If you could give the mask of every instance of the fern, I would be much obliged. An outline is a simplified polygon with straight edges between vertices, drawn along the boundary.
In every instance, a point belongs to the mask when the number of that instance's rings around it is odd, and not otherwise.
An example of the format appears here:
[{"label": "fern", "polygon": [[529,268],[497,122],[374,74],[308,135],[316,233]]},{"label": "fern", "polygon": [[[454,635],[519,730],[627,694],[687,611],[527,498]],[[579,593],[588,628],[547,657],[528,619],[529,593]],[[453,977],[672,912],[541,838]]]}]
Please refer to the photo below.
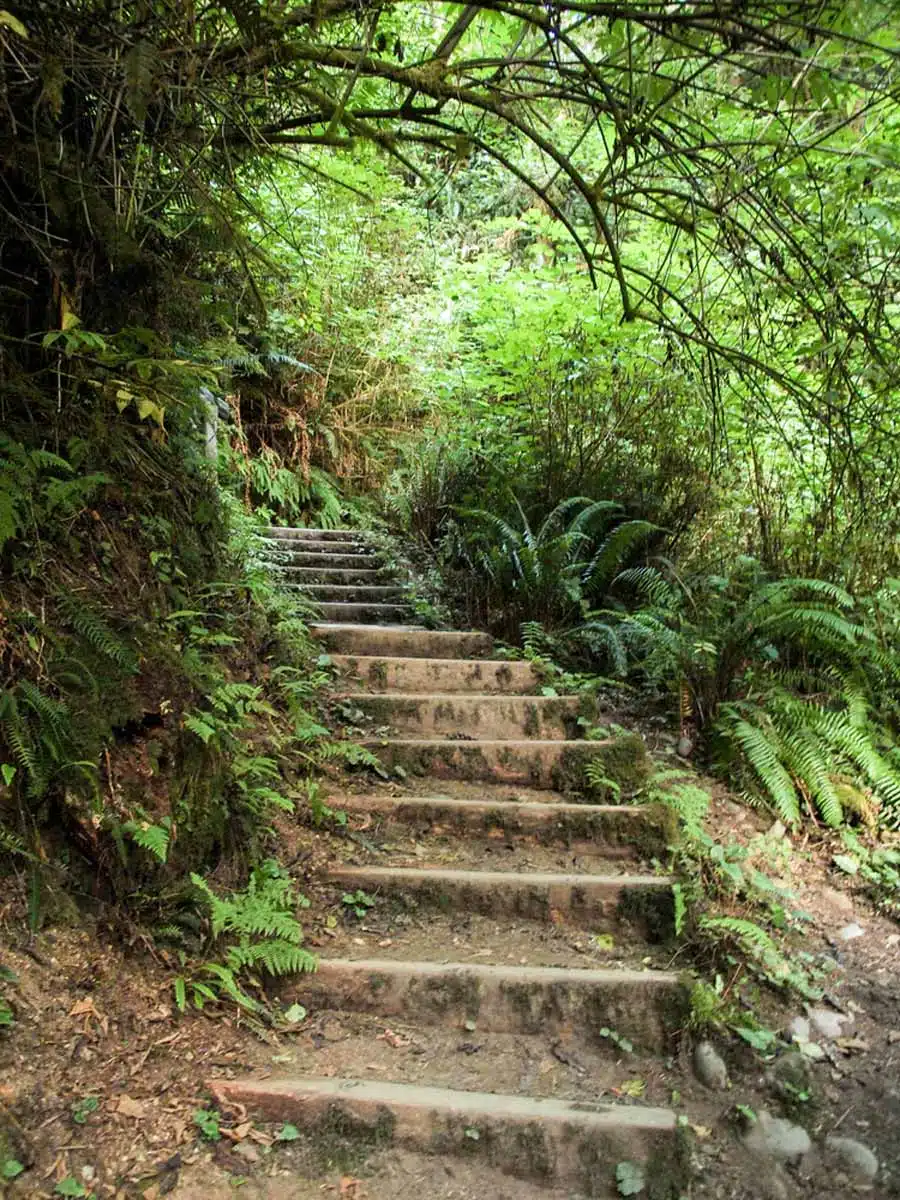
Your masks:
[{"label": "fern", "polygon": [[[303,932],[295,914],[296,908],[308,906],[308,901],[296,893],[291,879],[274,860],[267,860],[252,871],[246,890],[219,897],[201,876],[192,873],[191,880],[208,912],[210,921],[210,949],[219,949],[222,961],[207,961],[200,970],[210,980],[215,995],[229,998],[246,1009],[259,1012],[262,1006],[245,991],[242,980],[260,970],[274,976],[316,970],[316,958],[303,948]],[[201,993],[201,1000],[211,998]]]},{"label": "fern", "polygon": [[99,655],[109,659],[126,672],[133,673],[137,671],[137,661],[133,652],[109,626],[101,616],[72,596],[60,597],[60,607],[73,628],[91,647]]},{"label": "fern", "polygon": [[163,817],[159,824],[154,824],[144,820],[139,821],[133,820],[125,822],[122,826],[122,831],[128,835],[134,843],[151,853],[161,863],[167,862],[171,833],[171,818]]},{"label": "fern", "polygon": [[722,720],[728,722],[727,730],[758,777],[782,821],[789,826],[795,826],[800,820],[799,798],[790,775],[783,764],[781,745],[771,734],[745,720],[732,716],[729,712]]}]

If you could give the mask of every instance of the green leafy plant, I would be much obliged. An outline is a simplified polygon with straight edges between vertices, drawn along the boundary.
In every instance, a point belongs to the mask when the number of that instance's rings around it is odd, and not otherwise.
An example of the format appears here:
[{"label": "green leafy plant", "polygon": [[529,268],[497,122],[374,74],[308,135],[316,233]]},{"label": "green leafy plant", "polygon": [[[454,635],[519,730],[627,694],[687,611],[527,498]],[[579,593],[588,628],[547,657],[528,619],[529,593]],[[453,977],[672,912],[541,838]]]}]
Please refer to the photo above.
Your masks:
[{"label": "green leafy plant", "polygon": [[72,1119],[76,1124],[83,1125],[87,1123],[89,1116],[98,1110],[99,1106],[99,1098],[94,1095],[87,1095],[72,1104],[71,1111]]},{"label": "green leafy plant", "polygon": [[208,1141],[218,1141],[221,1137],[220,1129],[221,1115],[217,1110],[206,1108],[196,1108],[192,1115],[193,1122],[204,1139]]},{"label": "green leafy plant", "polygon": [[896,670],[872,631],[856,619],[853,599],[841,587],[816,579],[765,580],[754,563],[744,563],[733,579],[704,577],[691,584],[654,567],[633,568],[619,575],[620,583],[635,590],[648,604],[618,621],[619,636],[635,655],[637,667],[648,684],[665,687],[679,699],[683,723],[703,738],[722,770],[741,770],[747,787],[756,789],[787,825],[798,825],[805,810],[819,815],[828,825],[839,825],[846,813],[866,816],[874,811],[864,791],[869,788],[890,814],[900,808],[900,777],[887,752],[891,740],[879,717],[872,681]]},{"label": "green leafy plant", "polygon": [[362,920],[366,917],[370,909],[376,905],[376,899],[361,889],[357,889],[353,892],[344,893],[341,898],[342,903],[348,911],[353,913],[357,919]]},{"label": "green leafy plant", "polygon": [[189,996],[196,1008],[228,998],[248,1012],[260,1015],[266,1012],[265,1005],[247,993],[246,985],[258,985],[260,976],[276,976],[316,970],[317,960],[303,946],[303,931],[295,915],[297,908],[308,907],[308,900],[296,893],[290,877],[275,860],[268,859],[252,870],[246,890],[219,897],[203,878],[193,872],[191,880],[209,916],[208,958],[188,976],[179,976],[174,984],[177,1007],[184,1011]]}]

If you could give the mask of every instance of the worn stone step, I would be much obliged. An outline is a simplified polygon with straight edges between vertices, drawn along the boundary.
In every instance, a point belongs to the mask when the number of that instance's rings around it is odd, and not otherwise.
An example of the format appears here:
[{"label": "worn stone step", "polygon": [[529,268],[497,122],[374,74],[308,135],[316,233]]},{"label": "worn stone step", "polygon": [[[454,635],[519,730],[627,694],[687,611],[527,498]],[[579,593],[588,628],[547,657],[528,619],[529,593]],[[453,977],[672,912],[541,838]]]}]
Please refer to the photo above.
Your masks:
[{"label": "worn stone step", "polygon": [[380,570],[383,565],[377,554],[366,551],[351,553],[336,553],[316,551],[298,550],[286,555],[279,555],[277,561],[273,560],[273,566],[280,567],[295,566],[329,570],[366,568]]},{"label": "worn stone step", "polygon": [[346,655],[395,656],[428,659],[469,659],[488,656],[493,648],[493,639],[487,634],[479,632],[434,631],[412,626],[379,629],[363,625],[340,627],[331,627],[321,624],[313,624],[310,630],[322,640],[329,651]]},{"label": "worn stone step", "polygon": [[254,1117],[293,1124],[315,1138],[334,1137],[337,1131],[368,1144],[393,1144],[442,1155],[455,1154],[483,1158],[486,1164],[520,1177],[573,1188],[594,1199],[616,1195],[615,1166],[624,1159],[644,1163],[656,1194],[666,1194],[656,1186],[664,1180],[675,1195],[684,1177],[687,1146],[672,1110],[639,1106],[588,1104],[567,1101],[366,1080],[308,1077],[282,1080],[209,1080],[207,1086],[220,1106],[244,1105]]},{"label": "worn stone step", "polygon": [[406,657],[382,657],[367,655],[334,654],[331,660],[343,678],[354,679],[374,692],[431,693],[526,694],[538,691],[541,684],[540,676],[532,664],[524,661]]},{"label": "worn stone step", "polygon": [[587,716],[592,706],[589,700],[574,696],[563,697],[447,694],[397,695],[386,693],[348,693],[347,697],[378,725],[388,726],[397,731],[430,738],[459,733],[490,740],[532,738],[547,740],[576,740],[580,731],[579,718]]},{"label": "worn stone step", "polygon": [[285,539],[268,540],[265,547],[265,554],[276,556],[287,556],[297,553],[323,553],[339,555],[369,555],[377,552],[375,547],[370,543],[352,539],[325,541],[310,539]]},{"label": "worn stone step", "polygon": [[380,585],[391,576],[382,568],[367,568],[353,569],[341,568],[335,569],[299,566],[288,564],[277,564],[277,569],[287,581],[305,586],[312,584],[337,585],[349,586],[356,585]]},{"label": "worn stone step", "polygon": [[331,622],[366,623],[373,624],[399,622],[410,613],[407,605],[370,602],[359,603],[341,602],[321,602],[316,605],[322,617]]},{"label": "worn stone step", "polygon": [[387,771],[400,767],[408,774],[465,780],[486,780],[568,791],[583,786],[585,764],[607,744],[601,741],[516,739],[477,740],[389,738],[367,740],[363,744],[376,755]]},{"label": "worn stone step", "polygon": [[403,600],[405,596],[404,590],[395,584],[357,585],[341,585],[317,583],[303,583],[302,587],[310,597],[316,600],[328,602],[370,603],[389,602],[397,602]]},{"label": "worn stone step", "polygon": [[591,840],[600,848],[621,855],[650,859],[662,856],[677,837],[677,822],[672,810],[663,805],[593,805],[559,801],[546,803],[488,799],[472,800],[443,797],[349,794],[328,799],[331,806],[354,815],[374,816],[388,825],[401,825],[443,833],[489,834],[499,829],[508,839],[522,834],[546,845],[569,845],[574,840]]},{"label": "worn stone step", "polygon": [[295,978],[280,991],[285,1002],[301,1001],[309,1010],[342,1009],[370,1013],[389,1018],[400,1017],[421,1023],[463,1028],[466,1022],[475,1022],[479,1033],[516,1033],[551,1036],[563,1029],[593,1045],[608,1046],[609,1029],[646,1051],[663,1052],[671,1048],[674,1034],[683,1026],[686,1013],[686,984],[676,973],[619,969],[566,968],[380,959],[321,959],[317,973]]},{"label": "worn stone step", "polygon": [[277,527],[263,527],[260,532],[264,538],[275,540],[356,541],[365,541],[368,535],[363,531],[340,529],[328,529]]},{"label": "worn stone step", "polygon": [[443,909],[455,908],[471,912],[518,916],[531,920],[559,920],[573,923],[630,922],[639,925],[647,936],[656,939],[667,937],[671,931],[672,913],[671,878],[646,874],[580,874],[537,872],[516,872],[402,867],[336,866],[329,869],[328,878],[348,891],[380,892],[395,897],[414,897],[417,903],[427,903]]}]

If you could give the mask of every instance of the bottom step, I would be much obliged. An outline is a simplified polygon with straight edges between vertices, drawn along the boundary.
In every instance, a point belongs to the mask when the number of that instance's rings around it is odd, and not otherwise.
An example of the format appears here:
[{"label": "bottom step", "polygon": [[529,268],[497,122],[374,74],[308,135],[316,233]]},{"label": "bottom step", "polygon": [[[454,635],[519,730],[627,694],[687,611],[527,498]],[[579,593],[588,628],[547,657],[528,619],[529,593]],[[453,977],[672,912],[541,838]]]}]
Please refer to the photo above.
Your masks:
[{"label": "bottom step", "polygon": [[376,1148],[391,1143],[439,1154],[464,1154],[511,1174],[573,1188],[592,1198],[616,1196],[615,1171],[623,1159],[643,1164],[652,1196],[678,1196],[687,1149],[674,1113],[666,1109],[635,1106],[583,1104],[542,1098],[461,1091],[397,1083],[324,1078],[304,1078],[284,1081],[214,1080],[207,1085],[220,1106],[242,1104],[266,1120],[290,1122],[320,1139],[335,1135]]}]

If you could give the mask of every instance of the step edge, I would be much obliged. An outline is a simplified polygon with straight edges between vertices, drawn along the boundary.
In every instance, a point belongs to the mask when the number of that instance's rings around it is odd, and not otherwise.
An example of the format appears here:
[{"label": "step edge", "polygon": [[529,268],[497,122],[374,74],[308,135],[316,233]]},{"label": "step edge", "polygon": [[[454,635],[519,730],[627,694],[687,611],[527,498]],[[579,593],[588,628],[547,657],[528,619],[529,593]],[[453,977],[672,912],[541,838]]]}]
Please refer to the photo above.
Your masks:
[{"label": "step edge", "polygon": [[548,1123],[574,1124],[596,1129],[620,1127],[637,1131],[644,1129],[660,1132],[676,1131],[678,1118],[673,1110],[660,1107],[618,1104],[594,1104],[589,1107],[576,1101],[564,1101],[551,1097],[532,1097],[510,1094],[458,1090],[426,1085],[341,1077],[301,1076],[282,1080],[213,1079],[206,1082],[209,1089],[220,1101],[236,1095],[251,1101],[255,1097],[274,1096],[282,1100],[309,1095],[422,1108],[434,1112],[482,1113],[494,1119],[518,1119],[530,1117]]},{"label": "step edge", "polygon": [[507,965],[495,963],[462,963],[431,960],[345,959],[320,958],[317,977],[346,972],[397,975],[411,974],[418,977],[465,974],[476,975],[486,979],[516,979],[525,982],[576,982],[584,986],[645,983],[649,981],[655,986],[680,987],[684,981],[678,973],[669,971],[639,970],[635,968],[619,969]]},{"label": "step edge", "polygon": [[444,868],[371,867],[338,866],[327,869],[325,878],[335,881],[342,879],[367,877],[386,881],[406,879],[410,881],[479,882],[487,884],[506,885],[514,881],[517,886],[630,887],[671,887],[676,881],[674,876],[659,876],[647,874],[622,874],[618,875],[541,872],[485,871]]}]

